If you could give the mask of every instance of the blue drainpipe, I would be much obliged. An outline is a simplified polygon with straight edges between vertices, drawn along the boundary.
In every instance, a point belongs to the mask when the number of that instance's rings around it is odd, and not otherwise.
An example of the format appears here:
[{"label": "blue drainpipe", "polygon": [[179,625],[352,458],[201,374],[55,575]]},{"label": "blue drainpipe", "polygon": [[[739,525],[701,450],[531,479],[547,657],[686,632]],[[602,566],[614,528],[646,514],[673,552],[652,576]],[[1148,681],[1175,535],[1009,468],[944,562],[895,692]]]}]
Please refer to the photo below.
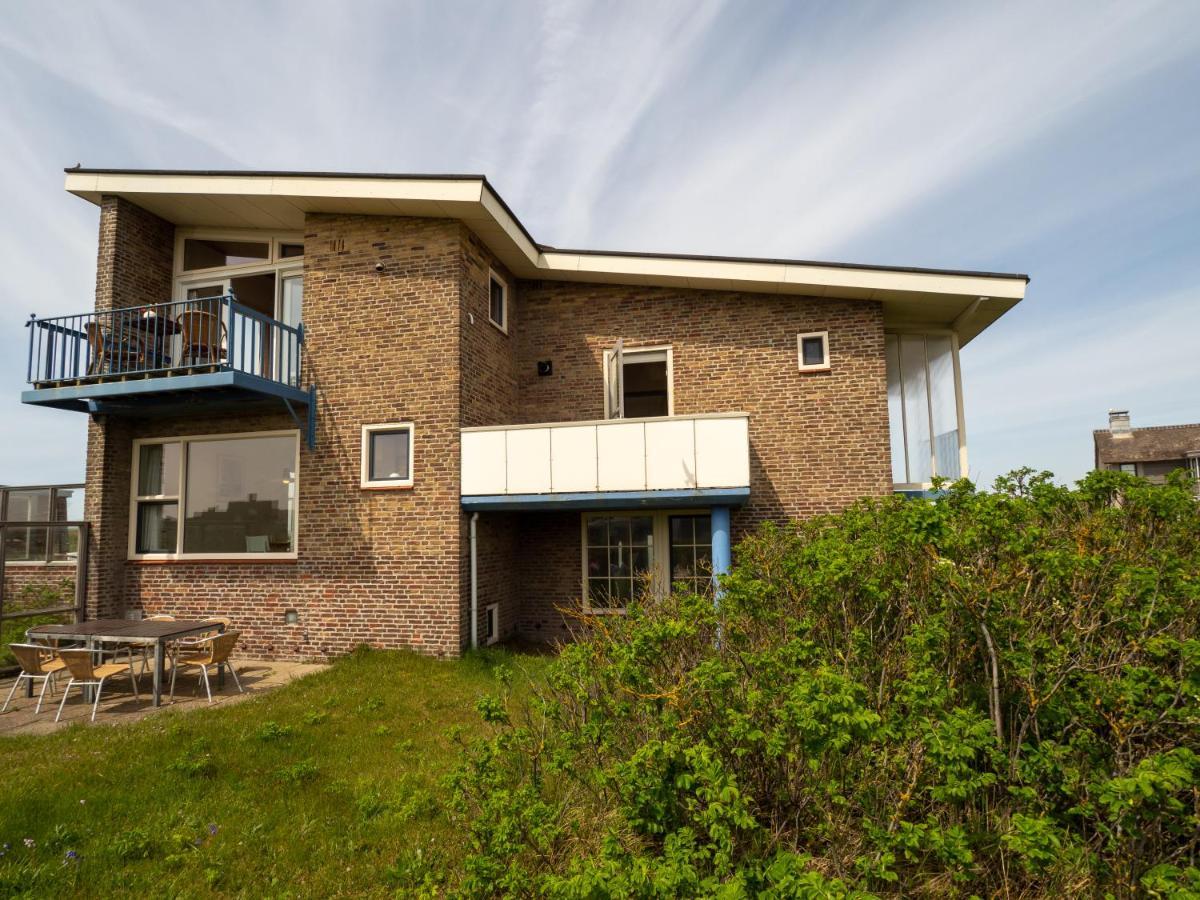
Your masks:
[{"label": "blue drainpipe", "polygon": [[715,590],[715,597],[717,604],[723,591],[720,585],[719,578],[729,572],[731,565],[730,519],[730,507],[718,506],[711,509],[712,566]]}]

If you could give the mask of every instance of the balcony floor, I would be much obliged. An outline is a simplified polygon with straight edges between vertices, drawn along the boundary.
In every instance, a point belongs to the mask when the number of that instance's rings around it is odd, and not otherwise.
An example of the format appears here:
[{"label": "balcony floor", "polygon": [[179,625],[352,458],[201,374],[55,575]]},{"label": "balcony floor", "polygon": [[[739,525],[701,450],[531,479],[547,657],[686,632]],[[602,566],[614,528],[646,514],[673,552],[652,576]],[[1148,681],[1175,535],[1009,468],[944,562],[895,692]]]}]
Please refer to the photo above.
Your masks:
[{"label": "balcony floor", "polygon": [[37,382],[32,389],[22,392],[22,403],[94,413],[129,414],[166,414],[184,409],[195,409],[197,404],[241,406],[247,402],[272,398],[307,406],[311,399],[309,391],[254,374],[230,369],[204,366],[169,370],[143,375],[104,375],[75,379]]}]

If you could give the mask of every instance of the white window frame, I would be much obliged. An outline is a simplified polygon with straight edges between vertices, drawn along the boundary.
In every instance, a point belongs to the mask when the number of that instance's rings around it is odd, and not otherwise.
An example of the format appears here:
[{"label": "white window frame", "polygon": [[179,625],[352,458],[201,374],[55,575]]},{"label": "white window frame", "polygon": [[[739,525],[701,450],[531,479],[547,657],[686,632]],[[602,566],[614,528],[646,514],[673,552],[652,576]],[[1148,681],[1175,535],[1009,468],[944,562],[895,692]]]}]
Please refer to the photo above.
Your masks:
[{"label": "white window frame", "polygon": [[[797,335],[797,355],[799,372],[819,372],[831,370],[828,331],[804,332]],[[823,358],[821,363],[808,365],[804,363],[803,347],[805,339],[819,338],[822,344]]]},{"label": "white window frame", "polygon": [[[281,257],[279,253],[281,244],[304,243],[303,234],[287,232],[266,232],[254,230],[226,230],[203,228],[177,229],[174,259],[174,277],[173,300],[179,302],[186,301],[188,288],[218,283],[223,284],[223,294],[229,294],[231,278],[262,274],[276,274],[276,279],[273,318],[282,322],[283,282],[285,278],[303,274],[305,257]],[[197,270],[183,271],[184,243],[186,239],[240,240],[267,243],[270,248],[270,259],[231,266],[213,267]]]},{"label": "white window frame", "polygon": [[[300,434],[297,429],[285,430],[176,436],[172,435],[135,439],[132,443],[132,451],[127,558],[131,560],[164,561],[222,560],[243,561],[296,560],[298,556],[300,533]],[[295,499],[292,527],[292,552],[241,553],[182,553],[186,512],[187,444],[210,441],[273,437],[292,436],[295,448],[293,463]],[[176,541],[176,553],[137,553],[136,548],[137,526],[137,510],[139,499],[175,501],[178,505],[179,513]],[[169,443],[180,443],[178,495],[138,496],[140,449],[143,445]]]},{"label": "white window frame", "polygon": [[587,559],[588,543],[587,527],[590,519],[624,516],[652,517],[653,523],[652,540],[651,581],[653,593],[661,596],[671,589],[670,549],[670,518],[674,516],[709,516],[711,521],[711,507],[671,509],[600,509],[583,512],[580,517],[581,535],[581,565],[582,609],[590,615],[620,615],[626,613],[626,607],[592,607],[590,600]]},{"label": "white window frame", "polygon": [[[488,273],[487,298],[487,316],[489,323],[505,334],[508,335],[510,286],[507,280],[493,269],[489,268]],[[491,299],[491,284],[493,280],[500,284],[502,288],[502,314],[503,322],[497,322],[492,318]]]},{"label": "white window frame", "polygon": [[[281,244],[304,244],[303,232],[250,229],[227,229],[199,227],[176,228],[174,255],[174,271],[176,278],[191,278],[223,272],[235,272],[239,274],[254,274],[255,270],[269,271],[280,266],[301,265],[305,257],[281,257],[280,252]],[[184,270],[184,249],[186,240],[226,240],[268,244],[268,258],[239,264],[188,270]]]},{"label": "white window frame", "polygon": [[[415,428],[413,422],[390,423],[363,425],[360,449],[360,489],[380,490],[395,489],[400,490],[411,489],[414,484],[415,460]],[[372,435],[379,432],[395,432],[398,431],[407,431],[409,435],[409,471],[407,479],[393,480],[371,480],[369,471],[370,453],[370,440]]]},{"label": "white window frame", "polygon": [[[669,344],[628,347],[621,350],[622,366],[630,362],[630,357],[645,356],[656,357],[661,355],[665,359],[666,367],[668,412],[666,417],[674,417],[673,360],[673,345]],[[614,350],[605,350],[602,357],[602,370],[604,394],[604,416],[606,420],[612,418],[610,382],[610,361],[614,353]],[[653,358],[645,361],[657,361]]]}]

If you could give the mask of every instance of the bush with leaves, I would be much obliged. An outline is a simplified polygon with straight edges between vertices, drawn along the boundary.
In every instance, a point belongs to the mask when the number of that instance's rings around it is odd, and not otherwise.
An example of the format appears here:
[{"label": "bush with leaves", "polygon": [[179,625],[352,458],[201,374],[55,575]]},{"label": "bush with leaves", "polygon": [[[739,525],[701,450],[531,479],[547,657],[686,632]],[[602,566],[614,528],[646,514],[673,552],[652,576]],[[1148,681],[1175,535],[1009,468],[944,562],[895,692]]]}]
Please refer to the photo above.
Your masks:
[{"label": "bush with leaves", "polygon": [[561,654],[534,700],[514,710],[493,697],[479,706],[494,731],[468,746],[454,783],[465,848],[457,889],[467,896],[649,897],[690,896],[839,897],[906,894],[1020,896],[1103,895],[1200,896],[1200,510],[1184,478],[1160,487],[1118,472],[1092,473],[1073,490],[1026,470],[999,480],[991,493],[959,481],[932,501],[868,500],[836,515],[762,530],[741,544],[717,611],[711,598],[681,593],[636,605],[626,616],[597,618]]}]

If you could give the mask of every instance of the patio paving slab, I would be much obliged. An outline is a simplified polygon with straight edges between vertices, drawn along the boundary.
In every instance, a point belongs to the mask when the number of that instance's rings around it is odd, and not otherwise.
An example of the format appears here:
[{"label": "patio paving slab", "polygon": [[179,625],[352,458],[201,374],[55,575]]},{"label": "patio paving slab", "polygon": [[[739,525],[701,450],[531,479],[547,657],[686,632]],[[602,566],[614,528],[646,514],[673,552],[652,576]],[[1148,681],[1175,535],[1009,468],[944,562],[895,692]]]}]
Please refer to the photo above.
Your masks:
[{"label": "patio paving slab", "polygon": [[[139,700],[135,700],[127,677],[117,676],[106,682],[95,720],[95,726],[128,723],[156,713],[168,714],[173,710],[217,707],[266,693],[295,679],[328,668],[326,664],[238,658],[231,660],[246,693],[239,694],[231,676],[226,672],[223,687],[217,688],[216,677],[212,678],[213,702],[209,705],[196,669],[180,670],[174,701],[168,700],[166,694],[170,673],[168,669],[162,706],[156,711],[151,704],[151,672],[138,676]],[[91,704],[85,701],[81,688],[73,689],[58,723],[53,720],[67,680],[65,676],[60,679],[53,697],[48,689],[41,712],[35,715],[40,681],[34,683],[34,697],[26,697],[24,686],[19,688],[7,710],[0,714],[0,736],[48,733],[77,722],[90,725]],[[0,704],[12,688],[13,677],[0,679]],[[135,659],[135,673],[140,667]]]}]

